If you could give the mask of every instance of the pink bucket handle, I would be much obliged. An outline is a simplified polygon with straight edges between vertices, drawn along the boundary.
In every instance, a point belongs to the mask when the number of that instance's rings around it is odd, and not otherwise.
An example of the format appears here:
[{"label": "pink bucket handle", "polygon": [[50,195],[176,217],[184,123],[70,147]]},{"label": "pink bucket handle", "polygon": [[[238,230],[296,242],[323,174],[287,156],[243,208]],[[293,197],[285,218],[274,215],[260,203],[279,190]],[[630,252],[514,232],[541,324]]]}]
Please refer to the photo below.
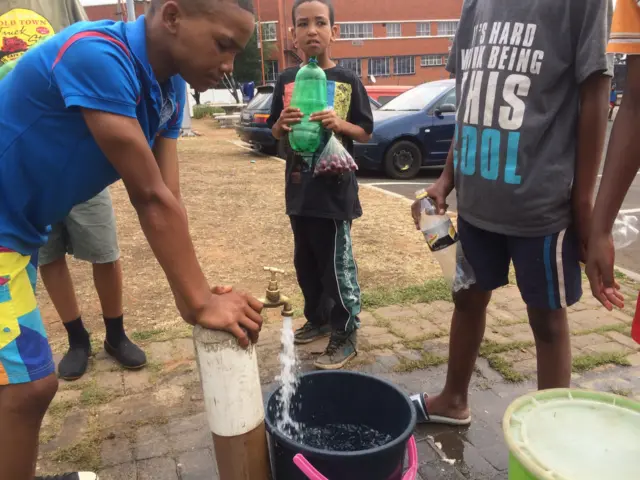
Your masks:
[{"label": "pink bucket handle", "polygon": [[[412,435],[407,444],[408,452],[408,462],[409,464],[408,469],[402,480],[415,480],[418,470],[418,462],[417,447],[415,439]],[[306,475],[309,480],[329,480],[315,469],[301,453],[295,455],[293,460],[297,467]]]},{"label": "pink bucket handle", "polygon": [[301,453],[297,453],[293,460],[297,467],[306,475],[308,479],[313,480],[329,480],[315,469]]}]

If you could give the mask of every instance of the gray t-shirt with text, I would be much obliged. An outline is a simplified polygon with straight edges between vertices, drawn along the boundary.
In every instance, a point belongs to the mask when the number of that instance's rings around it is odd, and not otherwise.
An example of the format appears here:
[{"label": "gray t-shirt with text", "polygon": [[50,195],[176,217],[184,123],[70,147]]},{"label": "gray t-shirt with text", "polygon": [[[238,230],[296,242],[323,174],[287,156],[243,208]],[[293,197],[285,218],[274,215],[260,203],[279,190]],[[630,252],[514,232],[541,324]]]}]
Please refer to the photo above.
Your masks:
[{"label": "gray t-shirt with text", "polygon": [[447,66],[450,72],[455,73],[458,104],[454,154],[455,178],[459,215],[474,226],[501,234],[530,237],[547,235],[561,231],[571,223],[571,193],[576,157],[580,84],[595,72],[610,74],[611,68],[606,49],[612,11],[611,0],[465,0],[459,25]]}]

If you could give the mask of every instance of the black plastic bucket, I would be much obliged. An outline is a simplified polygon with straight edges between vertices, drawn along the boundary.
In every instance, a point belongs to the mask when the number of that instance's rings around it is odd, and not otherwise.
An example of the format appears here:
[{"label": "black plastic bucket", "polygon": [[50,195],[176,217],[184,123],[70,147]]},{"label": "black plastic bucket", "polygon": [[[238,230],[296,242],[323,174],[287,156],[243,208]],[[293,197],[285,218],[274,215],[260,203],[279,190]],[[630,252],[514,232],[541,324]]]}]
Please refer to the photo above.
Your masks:
[{"label": "black plastic bucket", "polygon": [[266,425],[269,437],[272,471],[274,480],[308,480],[293,462],[295,454],[300,453],[321,473],[330,480],[398,480],[402,478],[406,446],[416,424],[416,415],[410,399],[396,387],[390,383],[372,376],[354,372],[333,371],[307,373],[301,376],[300,383],[292,403],[295,407],[291,413],[294,420],[312,426],[342,423],[364,425],[391,436],[393,440],[383,446],[355,452],[340,452],[316,449],[292,440],[281,433],[275,426],[278,410],[278,389],[268,398],[266,412]]}]

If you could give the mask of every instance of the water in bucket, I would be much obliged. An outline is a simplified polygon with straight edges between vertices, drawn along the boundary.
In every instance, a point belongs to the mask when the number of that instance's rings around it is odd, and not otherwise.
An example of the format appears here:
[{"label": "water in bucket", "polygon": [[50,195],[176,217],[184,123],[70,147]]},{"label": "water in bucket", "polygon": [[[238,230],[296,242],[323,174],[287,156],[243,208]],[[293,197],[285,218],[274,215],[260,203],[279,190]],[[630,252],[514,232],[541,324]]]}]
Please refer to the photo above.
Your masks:
[{"label": "water in bucket", "polygon": [[640,403],[627,398],[605,393],[566,389],[557,389],[538,392],[517,399],[506,411],[503,422],[504,433],[510,451],[509,480],[640,480]]},{"label": "water in bucket", "polygon": [[[278,427],[280,390],[276,390],[268,400],[265,420],[268,432],[274,480],[306,480],[319,477],[307,477],[293,460],[298,455],[302,455],[306,461],[330,480],[402,480],[405,453],[416,422],[416,415],[410,399],[396,387],[390,383],[372,376],[353,372],[337,371],[310,372],[299,377],[299,384],[291,401],[291,418],[302,426],[302,438],[296,439],[286,434]],[[414,471],[406,479],[416,476]]]},{"label": "water in bucket", "polygon": [[379,431],[373,428],[360,424],[353,424],[341,423],[339,424],[328,424],[320,426],[306,427],[304,433],[302,443],[307,446],[319,449],[335,451],[348,452],[366,450],[382,446],[388,443],[393,439],[391,435]]}]

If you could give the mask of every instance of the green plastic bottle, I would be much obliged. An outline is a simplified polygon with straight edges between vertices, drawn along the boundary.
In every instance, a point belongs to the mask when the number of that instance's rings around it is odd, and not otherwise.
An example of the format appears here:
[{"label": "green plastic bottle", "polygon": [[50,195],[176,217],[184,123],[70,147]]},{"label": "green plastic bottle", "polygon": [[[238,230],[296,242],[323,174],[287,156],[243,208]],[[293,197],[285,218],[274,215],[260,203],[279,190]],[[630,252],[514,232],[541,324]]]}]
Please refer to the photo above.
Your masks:
[{"label": "green plastic bottle", "polygon": [[311,58],[309,63],[300,69],[296,76],[291,103],[292,107],[300,109],[303,117],[300,123],[292,126],[292,131],[288,137],[293,150],[302,153],[315,153],[321,145],[323,132],[320,122],[310,122],[310,115],[327,109],[327,81],[325,72],[318,64],[316,58]]}]

